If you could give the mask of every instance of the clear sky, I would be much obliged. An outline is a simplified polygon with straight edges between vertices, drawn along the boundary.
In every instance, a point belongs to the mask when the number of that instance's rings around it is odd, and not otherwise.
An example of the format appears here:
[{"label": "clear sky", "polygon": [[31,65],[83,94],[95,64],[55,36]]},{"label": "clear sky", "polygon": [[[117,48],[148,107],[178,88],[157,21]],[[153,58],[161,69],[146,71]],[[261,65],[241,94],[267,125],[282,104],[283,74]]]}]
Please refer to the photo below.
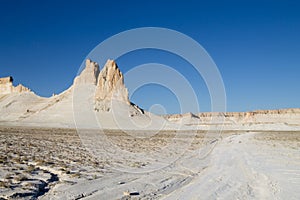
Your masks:
[{"label": "clear sky", "polygon": [[[109,37],[122,31],[134,28],[149,26],[170,28],[181,32],[191,37],[200,43],[215,61],[223,78],[227,96],[227,111],[243,111],[259,109],[272,109],[296,107],[300,107],[300,1],[281,0],[239,1],[178,1],[174,0],[130,1],[31,1],[1,0],[0,13],[0,76],[13,76],[16,84],[21,83],[30,88],[37,94],[43,96],[50,96],[54,93],[59,93],[68,88],[87,54],[98,44]],[[186,62],[173,55],[159,51],[144,50],[131,53],[122,57],[117,60],[120,68],[124,73],[136,65],[151,62],[163,63],[173,67],[181,72],[191,83],[198,96],[201,111],[210,111],[210,97],[203,80],[195,74]],[[167,89],[154,85],[141,88],[131,95],[131,100],[147,110],[154,104],[162,104],[169,114],[179,112],[178,103],[174,95]]]}]

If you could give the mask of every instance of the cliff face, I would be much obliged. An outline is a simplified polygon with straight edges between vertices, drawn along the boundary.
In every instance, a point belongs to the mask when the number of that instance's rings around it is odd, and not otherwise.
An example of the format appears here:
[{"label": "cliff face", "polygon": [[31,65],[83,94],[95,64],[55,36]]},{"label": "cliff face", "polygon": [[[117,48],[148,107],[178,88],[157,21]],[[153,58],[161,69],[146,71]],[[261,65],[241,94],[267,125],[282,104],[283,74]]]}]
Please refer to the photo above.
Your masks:
[{"label": "cliff face", "polygon": [[99,65],[95,62],[88,59],[86,61],[84,70],[80,74],[80,75],[75,78],[74,83],[75,87],[86,85],[89,87],[95,88],[93,97],[94,103],[94,109],[99,112],[103,111],[107,112],[112,110],[113,104],[123,104],[130,107],[134,107],[132,115],[137,115],[133,113],[143,113],[143,111],[137,107],[132,106],[128,96],[128,91],[124,83],[124,78],[122,73],[118,67],[115,61],[111,60],[107,60],[107,61],[100,72]]},{"label": "cliff face", "polygon": [[97,80],[99,73],[99,65],[95,62],[94,62],[89,59],[86,60],[86,61],[84,70],[82,71],[80,75],[75,78],[74,83],[75,84],[91,84],[95,85],[97,84]]},{"label": "cliff face", "polygon": [[11,77],[3,77],[5,78],[0,78],[0,94],[6,94],[17,93],[30,92],[30,89],[20,84],[18,86],[14,87],[13,84],[13,78]]},{"label": "cliff face", "polygon": [[166,115],[164,116],[168,121],[176,123],[182,123],[191,127],[203,129],[208,129],[215,126],[222,126],[222,130],[299,130],[300,126],[300,108],[293,108],[291,109],[269,110],[261,110],[246,112],[219,112],[221,113],[215,112],[216,113],[210,112],[200,113],[196,115],[188,113],[184,114]]},{"label": "cliff face", "polygon": [[124,84],[124,80],[123,75],[119,69],[116,63],[112,60],[108,60],[105,65],[104,67],[99,74],[95,96],[96,101],[108,101],[115,100],[123,102],[129,105],[130,103],[128,97],[128,93],[127,89]]},{"label": "cliff face", "polygon": [[84,70],[82,71],[80,75],[75,78],[74,83],[75,85],[82,84],[90,84],[96,86],[94,98],[96,102],[103,101],[110,101],[115,100],[126,103],[126,104],[131,105],[128,97],[128,93],[127,89],[124,84],[124,78],[116,63],[112,60],[108,60],[101,71],[99,69],[99,65],[95,62],[94,62],[87,58]]}]

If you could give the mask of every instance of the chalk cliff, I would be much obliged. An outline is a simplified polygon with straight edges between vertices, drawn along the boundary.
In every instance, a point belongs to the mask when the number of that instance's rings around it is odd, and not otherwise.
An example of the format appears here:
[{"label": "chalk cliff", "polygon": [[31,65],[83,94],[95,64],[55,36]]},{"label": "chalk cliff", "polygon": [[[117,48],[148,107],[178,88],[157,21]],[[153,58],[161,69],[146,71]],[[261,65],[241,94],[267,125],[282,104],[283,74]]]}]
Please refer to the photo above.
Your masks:
[{"label": "chalk cliff", "polygon": [[13,78],[11,77],[2,77],[4,78],[0,78],[0,94],[6,94],[17,93],[30,92],[30,89],[20,84],[15,87],[14,85],[13,87]]},{"label": "chalk cliff", "polygon": [[130,104],[128,97],[128,93],[127,89],[124,84],[124,78],[116,63],[112,60],[108,60],[105,65],[104,67],[99,74],[95,96],[96,101],[100,101],[109,100],[107,101],[115,100]]}]

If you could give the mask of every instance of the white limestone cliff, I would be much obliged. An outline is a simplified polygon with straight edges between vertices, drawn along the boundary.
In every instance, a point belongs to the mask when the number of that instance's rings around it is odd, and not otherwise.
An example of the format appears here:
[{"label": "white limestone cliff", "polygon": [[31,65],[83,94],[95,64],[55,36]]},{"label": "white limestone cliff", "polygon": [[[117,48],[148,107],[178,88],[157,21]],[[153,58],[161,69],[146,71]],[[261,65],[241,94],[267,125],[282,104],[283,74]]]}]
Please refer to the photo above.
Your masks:
[{"label": "white limestone cliff", "polygon": [[99,74],[98,79],[97,86],[95,94],[95,99],[98,101],[102,101],[109,100],[107,101],[115,100],[130,104],[128,96],[128,91],[124,84],[124,78],[116,63],[112,60],[108,60],[105,65],[104,67]]},{"label": "white limestone cliff", "polygon": [[87,59],[85,63],[85,67],[82,71],[79,76],[77,76],[74,80],[74,84],[91,84],[96,85],[97,83],[97,79],[99,72],[99,65],[95,62],[94,62],[89,59]]},{"label": "white limestone cliff", "polygon": [[11,77],[2,77],[4,78],[0,78],[0,94],[6,94],[17,93],[30,92],[30,89],[20,84],[19,85],[15,87],[14,85],[13,87],[13,78]]}]

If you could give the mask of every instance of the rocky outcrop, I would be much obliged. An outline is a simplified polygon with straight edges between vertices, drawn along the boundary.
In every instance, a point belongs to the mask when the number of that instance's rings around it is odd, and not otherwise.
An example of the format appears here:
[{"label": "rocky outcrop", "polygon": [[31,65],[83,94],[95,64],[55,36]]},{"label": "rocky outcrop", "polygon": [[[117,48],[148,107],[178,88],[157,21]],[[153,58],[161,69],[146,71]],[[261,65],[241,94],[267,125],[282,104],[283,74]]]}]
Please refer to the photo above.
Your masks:
[{"label": "rocky outcrop", "polygon": [[74,81],[74,85],[85,84],[91,84],[96,86],[95,95],[95,101],[108,101],[115,100],[126,103],[126,104],[131,105],[128,96],[128,91],[124,84],[124,78],[116,63],[112,60],[108,60],[101,71],[100,73],[99,66],[96,62],[94,62],[87,58],[85,65],[85,67],[82,71],[79,76],[76,77]]},{"label": "rocky outcrop", "polygon": [[218,115],[222,115],[226,117],[247,117],[261,115],[270,115],[287,114],[298,114],[300,113],[300,109],[298,108],[291,108],[289,109],[268,110],[258,110],[246,112],[231,112],[219,113],[209,112],[199,113],[198,116],[199,118],[206,117],[210,117]]},{"label": "rocky outcrop", "polygon": [[[112,60],[108,60],[99,74],[97,80],[97,82],[95,94],[95,110],[98,111],[104,111],[108,112],[109,111],[113,108],[114,104],[114,103],[119,104],[125,104],[129,106],[131,106],[131,104],[128,97],[128,91],[124,84],[124,78],[116,63]],[[138,112],[141,113],[141,109],[138,109]],[[137,110],[136,108],[133,110]]]},{"label": "rocky outcrop", "polygon": [[106,112],[111,111],[114,103],[120,104],[124,104],[131,107],[139,113],[143,113],[143,111],[137,107],[133,106],[129,100],[128,95],[128,91],[124,84],[124,78],[122,73],[114,60],[107,60],[101,72],[97,63],[87,59],[85,64],[85,68],[82,71],[79,76],[74,79],[74,86],[79,88],[87,86],[86,90],[90,90],[91,88],[95,88],[93,92],[94,108],[97,111],[104,111]]},{"label": "rocky outcrop", "polygon": [[85,64],[85,68],[83,70],[80,74],[80,75],[75,78],[74,82],[75,86],[77,84],[91,84],[95,85],[97,84],[97,80],[99,73],[99,65],[95,62],[94,62],[89,59],[87,59]]},{"label": "rocky outcrop", "polygon": [[13,78],[11,77],[2,77],[4,78],[0,78],[0,85],[9,84],[11,84],[13,82]]},{"label": "rocky outcrop", "polygon": [[30,92],[30,89],[20,84],[18,86],[14,87],[13,84],[13,78],[11,77],[3,77],[5,78],[0,78],[0,94],[6,94],[17,93]]},{"label": "rocky outcrop", "polygon": [[5,78],[0,78],[0,94],[7,94],[12,93],[13,81],[12,77],[3,77]]},{"label": "rocky outcrop", "polygon": [[128,91],[124,84],[124,78],[116,63],[112,60],[108,60],[105,65],[104,67],[99,74],[95,96],[96,101],[108,101],[115,100],[126,103],[130,106],[130,102],[128,98]]},{"label": "rocky outcrop", "polygon": [[32,91],[28,88],[20,84],[18,85],[17,86],[13,88],[13,92],[20,93],[26,92],[30,92]]},{"label": "rocky outcrop", "polygon": [[176,114],[164,115],[164,118],[170,121],[174,121],[179,120],[185,118],[191,118],[198,119],[200,118],[196,115],[190,112],[189,113],[181,114]]},{"label": "rocky outcrop", "polygon": [[[246,112],[206,112],[200,113],[196,115],[188,113],[184,114],[164,115],[165,119],[171,122],[180,123],[185,125],[204,128],[210,128],[213,126],[222,126],[222,128],[229,130],[287,130],[298,130],[300,126],[299,127],[300,115],[300,108],[293,108],[289,109],[269,110],[261,110]],[[185,120],[189,118],[191,120]]]}]

